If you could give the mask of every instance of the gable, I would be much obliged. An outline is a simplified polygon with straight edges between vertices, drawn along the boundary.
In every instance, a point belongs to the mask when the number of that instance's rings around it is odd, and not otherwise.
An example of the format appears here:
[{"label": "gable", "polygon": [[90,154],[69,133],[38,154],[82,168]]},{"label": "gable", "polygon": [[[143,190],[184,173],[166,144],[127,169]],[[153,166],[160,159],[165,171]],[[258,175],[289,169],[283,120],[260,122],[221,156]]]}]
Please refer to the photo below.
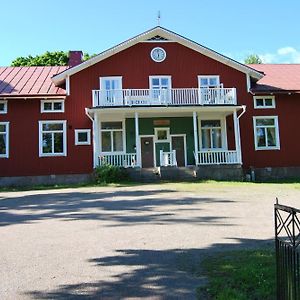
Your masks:
[{"label": "gable", "polygon": [[254,78],[259,79],[263,77],[261,73],[249,67],[216,52],[195,42],[190,40],[164,28],[158,26],[118,45],[109,49],[86,61],[57,75],[52,78],[53,82],[57,85],[61,84],[67,77],[77,73],[107,58],[133,46],[141,42],[152,42],[152,39],[158,39],[162,42],[164,41],[168,42],[169,41],[176,42],[204,55],[222,63],[240,71]]}]

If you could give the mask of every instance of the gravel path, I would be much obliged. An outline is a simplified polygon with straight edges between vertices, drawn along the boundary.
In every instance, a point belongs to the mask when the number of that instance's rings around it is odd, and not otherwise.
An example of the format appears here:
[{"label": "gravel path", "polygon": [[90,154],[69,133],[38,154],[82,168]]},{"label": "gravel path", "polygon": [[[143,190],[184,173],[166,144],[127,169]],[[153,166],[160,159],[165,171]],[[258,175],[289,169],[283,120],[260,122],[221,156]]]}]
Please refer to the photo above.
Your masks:
[{"label": "gravel path", "polygon": [[176,184],[162,184],[120,188],[86,188],[22,192],[0,193],[0,299],[134,299],[138,298],[151,299],[195,299],[195,287],[204,282],[205,278],[196,278],[180,270],[180,260],[187,255],[198,258],[205,256],[208,252],[259,246],[272,243],[273,233],[273,203],[277,195],[284,204],[299,206],[300,190],[293,185],[224,185],[220,184],[210,185],[201,184],[198,188],[193,187],[191,191],[178,191]]}]

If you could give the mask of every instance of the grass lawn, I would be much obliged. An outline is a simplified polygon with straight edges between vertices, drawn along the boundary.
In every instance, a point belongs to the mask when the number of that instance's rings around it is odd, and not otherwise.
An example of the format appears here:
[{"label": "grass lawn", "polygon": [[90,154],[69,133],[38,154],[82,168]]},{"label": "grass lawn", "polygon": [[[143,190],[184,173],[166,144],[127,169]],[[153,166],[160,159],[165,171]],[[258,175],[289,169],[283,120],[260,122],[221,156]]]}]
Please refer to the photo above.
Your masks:
[{"label": "grass lawn", "polygon": [[197,276],[207,276],[207,286],[197,288],[197,295],[199,299],[238,300],[254,300],[265,299],[263,300],[275,299],[275,292],[276,272],[274,251],[270,250],[242,250],[240,251],[235,251],[215,254],[206,258],[199,263],[194,263],[193,260],[181,257],[180,262],[180,269],[191,273]]}]

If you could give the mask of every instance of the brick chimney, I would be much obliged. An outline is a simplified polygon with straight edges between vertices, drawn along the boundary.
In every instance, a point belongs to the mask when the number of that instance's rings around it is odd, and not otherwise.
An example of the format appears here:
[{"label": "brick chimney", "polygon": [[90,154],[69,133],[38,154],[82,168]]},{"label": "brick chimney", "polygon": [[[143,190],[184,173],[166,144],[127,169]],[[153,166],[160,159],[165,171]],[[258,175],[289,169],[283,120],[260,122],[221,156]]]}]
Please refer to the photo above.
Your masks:
[{"label": "brick chimney", "polygon": [[73,67],[81,63],[82,63],[83,52],[81,51],[69,51],[69,55],[68,66]]}]

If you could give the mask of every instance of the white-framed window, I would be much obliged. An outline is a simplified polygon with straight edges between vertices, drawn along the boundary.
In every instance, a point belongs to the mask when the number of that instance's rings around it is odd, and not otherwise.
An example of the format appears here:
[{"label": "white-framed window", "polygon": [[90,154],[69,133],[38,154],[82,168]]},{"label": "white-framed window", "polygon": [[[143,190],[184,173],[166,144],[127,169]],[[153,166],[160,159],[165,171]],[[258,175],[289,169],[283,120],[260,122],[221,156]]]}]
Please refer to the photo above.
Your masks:
[{"label": "white-framed window", "polygon": [[54,120],[48,121],[39,121],[39,157],[56,156],[67,156],[66,126],[66,120]]},{"label": "white-framed window", "polygon": [[279,150],[280,148],[279,134],[278,117],[276,116],[255,116],[257,117],[253,117],[254,131],[255,143],[255,150]]},{"label": "white-framed window", "polygon": [[101,151],[104,153],[119,152],[119,153],[124,151],[125,143],[124,125],[124,121],[110,121],[106,122],[101,122]]},{"label": "white-framed window", "polygon": [[270,108],[275,108],[275,96],[255,96],[253,97],[254,101],[254,108],[258,109],[263,108],[261,109]]},{"label": "white-framed window", "polygon": [[122,82],[122,76],[111,76],[109,77],[100,77],[100,79],[101,101],[108,104],[121,105],[122,105],[123,101]]},{"label": "white-framed window", "polygon": [[201,120],[201,148],[204,149],[221,149],[222,147],[222,131],[221,120],[216,119],[214,120]]},{"label": "white-framed window", "polygon": [[8,158],[9,156],[9,122],[0,122],[0,158]]},{"label": "white-framed window", "polygon": [[7,100],[0,100],[0,114],[6,114],[7,112]]},{"label": "white-framed window", "polygon": [[158,100],[158,99],[163,102],[168,102],[171,96],[171,76],[149,76],[149,84],[151,92],[151,97]]},{"label": "white-framed window", "polygon": [[48,99],[46,100],[41,100],[41,113],[51,113],[64,112],[64,100],[62,99]]},{"label": "white-framed window", "polygon": [[156,142],[169,142],[170,140],[170,128],[164,128],[160,127],[162,128],[157,128],[153,129],[155,130],[155,136]]},{"label": "white-framed window", "polygon": [[201,88],[216,88],[221,86],[220,83],[220,79],[219,75],[199,75],[198,78],[198,86]]},{"label": "white-framed window", "polygon": [[91,130],[89,129],[75,129],[75,145],[90,145],[91,143]]}]

